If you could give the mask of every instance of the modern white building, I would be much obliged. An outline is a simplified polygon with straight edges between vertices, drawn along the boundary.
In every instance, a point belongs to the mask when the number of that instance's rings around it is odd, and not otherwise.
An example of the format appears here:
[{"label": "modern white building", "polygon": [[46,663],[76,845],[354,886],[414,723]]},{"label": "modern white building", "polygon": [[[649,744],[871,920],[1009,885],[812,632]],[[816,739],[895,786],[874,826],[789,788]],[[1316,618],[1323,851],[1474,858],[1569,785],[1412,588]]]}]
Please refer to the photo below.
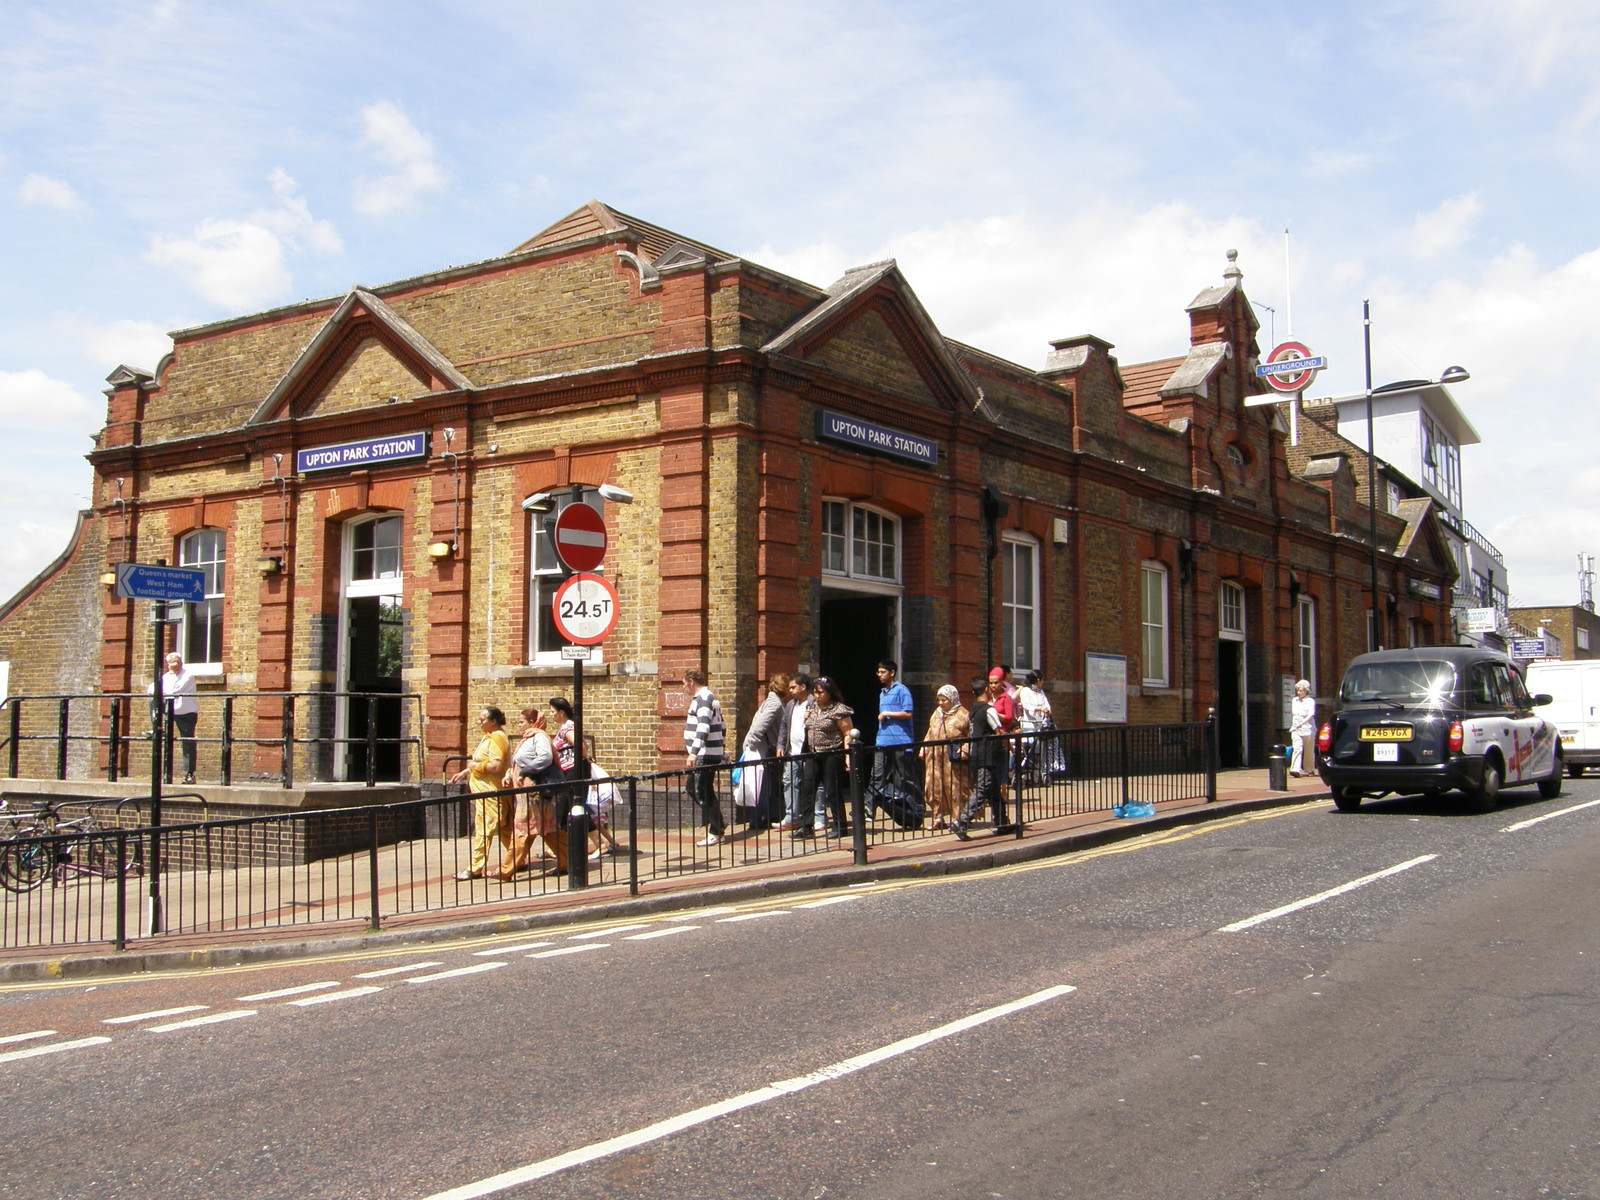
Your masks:
[{"label": "modern white building", "polygon": [[[1460,450],[1482,440],[1444,384],[1421,380],[1386,387],[1372,396],[1372,442],[1375,459],[1388,467],[1380,484],[1380,501],[1394,513],[1409,490],[1395,476],[1402,475],[1437,502],[1439,518],[1447,533],[1459,573],[1453,609],[1458,642],[1488,644],[1502,650],[1512,631],[1509,613],[1509,582],[1502,554],[1465,519]],[[1367,404],[1364,396],[1332,400],[1338,411],[1338,434],[1361,448],[1367,445]],[[1486,610],[1493,610],[1493,630],[1485,628]]]}]

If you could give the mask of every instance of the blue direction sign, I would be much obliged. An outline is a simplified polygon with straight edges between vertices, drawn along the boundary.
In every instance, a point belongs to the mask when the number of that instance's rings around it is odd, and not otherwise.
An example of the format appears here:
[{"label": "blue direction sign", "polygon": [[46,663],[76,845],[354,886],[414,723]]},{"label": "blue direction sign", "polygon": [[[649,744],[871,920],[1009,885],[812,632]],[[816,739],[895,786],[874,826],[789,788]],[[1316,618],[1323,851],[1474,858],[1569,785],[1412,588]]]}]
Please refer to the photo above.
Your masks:
[{"label": "blue direction sign", "polygon": [[205,574],[203,570],[178,567],[156,566],[132,563],[120,563],[115,565],[116,593],[123,598],[159,601],[201,603],[205,598]]}]

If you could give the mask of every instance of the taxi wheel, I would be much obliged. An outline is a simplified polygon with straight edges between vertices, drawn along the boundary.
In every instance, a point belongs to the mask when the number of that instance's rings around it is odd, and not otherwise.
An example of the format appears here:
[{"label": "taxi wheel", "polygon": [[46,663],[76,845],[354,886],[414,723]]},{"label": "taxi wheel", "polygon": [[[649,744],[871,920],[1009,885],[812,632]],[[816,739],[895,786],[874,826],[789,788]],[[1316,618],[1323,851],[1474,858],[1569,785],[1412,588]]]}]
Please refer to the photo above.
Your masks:
[{"label": "taxi wheel", "polygon": [[1574,779],[1583,777],[1586,768],[1580,764],[1569,764],[1566,768],[1568,775]]},{"label": "taxi wheel", "polygon": [[1563,765],[1562,758],[1558,755],[1555,760],[1551,774],[1545,779],[1538,781],[1538,787],[1541,797],[1547,799],[1557,798],[1561,793],[1563,782]]},{"label": "taxi wheel", "polygon": [[1362,795],[1358,788],[1340,786],[1332,788],[1332,796],[1337,809],[1343,812],[1351,812],[1356,811],[1361,807]]},{"label": "taxi wheel", "polygon": [[1501,770],[1497,762],[1491,759],[1484,763],[1482,782],[1477,788],[1469,789],[1464,792],[1467,810],[1476,813],[1486,813],[1493,810],[1497,803],[1502,780]]}]

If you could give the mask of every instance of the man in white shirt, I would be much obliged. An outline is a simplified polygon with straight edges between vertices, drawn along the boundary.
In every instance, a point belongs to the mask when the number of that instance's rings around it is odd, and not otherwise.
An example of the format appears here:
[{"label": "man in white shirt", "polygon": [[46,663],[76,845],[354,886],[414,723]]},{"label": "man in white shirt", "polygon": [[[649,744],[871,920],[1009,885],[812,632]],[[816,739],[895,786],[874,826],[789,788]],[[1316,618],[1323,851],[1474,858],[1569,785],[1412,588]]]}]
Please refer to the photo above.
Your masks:
[{"label": "man in white shirt", "polygon": [[[162,681],[164,707],[169,707],[181,742],[184,767],[183,784],[195,783],[196,752],[195,732],[198,714],[195,678],[187,671],[180,653],[172,652],[165,657],[166,669]],[[147,691],[154,695],[154,683]]]}]

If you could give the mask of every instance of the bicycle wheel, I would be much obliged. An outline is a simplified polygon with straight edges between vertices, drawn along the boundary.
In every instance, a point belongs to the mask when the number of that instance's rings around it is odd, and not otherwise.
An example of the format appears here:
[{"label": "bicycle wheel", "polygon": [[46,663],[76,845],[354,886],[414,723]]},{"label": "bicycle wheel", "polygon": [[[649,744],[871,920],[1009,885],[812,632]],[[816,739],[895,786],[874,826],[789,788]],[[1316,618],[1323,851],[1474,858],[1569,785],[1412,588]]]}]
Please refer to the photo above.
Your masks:
[{"label": "bicycle wheel", "polygon": [[24,834],[16,839],[0,844],[0,885],[12,892],[26,892],[41,887],[50,874],[52,853],[49,844]]}]

